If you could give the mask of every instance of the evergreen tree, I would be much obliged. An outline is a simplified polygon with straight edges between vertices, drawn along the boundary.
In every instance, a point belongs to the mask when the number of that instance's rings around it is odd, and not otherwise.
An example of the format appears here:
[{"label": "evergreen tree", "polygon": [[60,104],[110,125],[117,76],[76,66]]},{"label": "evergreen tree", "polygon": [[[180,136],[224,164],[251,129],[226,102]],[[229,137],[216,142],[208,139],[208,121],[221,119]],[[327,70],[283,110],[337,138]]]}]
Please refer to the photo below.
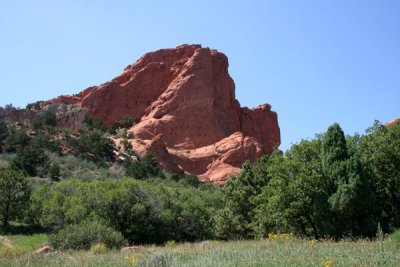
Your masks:
[{"label": "evergreen tree", "polygon": [[374,200],[372,189],[367,177],[362,171],[359,160],[355,155],[349,155],[347,144],[343,131],[339,125],[336,123],[329,127],[323,138],[322,145],[322,169],[326,179],[326,183],[325,188],[329,197],[328,202],[330,206],[330,218],[331,232],[334,237],[338,237],[348,234],[353,235],[363,231],[370,233],[373,226],[369,227],[364,226],[364,230],[362,230],[363,226],[361,224],[365,221],[359,218],[371,217],[373,212]]},{"label": "evergreen tree", "polygon": [[29,199],[30,193],[30,188],[27,180],[21,171],[14,170],[10,168],[6,168],[8,169],[0,170],[0,220],[4,227],[8,225],[10,220],[15,218],[15,216],[23,210],[25,205]]}]

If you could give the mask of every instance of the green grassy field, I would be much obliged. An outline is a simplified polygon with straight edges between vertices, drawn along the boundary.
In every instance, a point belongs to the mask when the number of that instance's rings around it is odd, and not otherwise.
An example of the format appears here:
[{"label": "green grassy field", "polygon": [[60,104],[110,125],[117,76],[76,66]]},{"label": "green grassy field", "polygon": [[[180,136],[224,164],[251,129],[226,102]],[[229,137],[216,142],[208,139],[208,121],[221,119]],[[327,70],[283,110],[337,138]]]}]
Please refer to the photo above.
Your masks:
[{"label": "green grassy field", "polygon": [[133,253],[122,253],[118,251],[110,251],[104,254],[96,255],[89,251],[70,251],[56,252],[43,256],[34,256],[32,252],[47,243],[46,234],[35,233],[30,235],[7,235],[14,245],[16,253],[4,253],[11,248],[0,247],[0,266],[123,266],[132,266],[125,261],[125,257],[134,257],[136,261],[136,266],[245,266],[383,266],[400,266],[400,249],[392,240],[378,241],[369,241],[365,240],[332,242],[328,241],[312,243],[307,240],[294,238],[275,240],[245,241],[228,242],[216,241],[207,241],[196,243],[190,243],[178,244],[170,243],[166,246],[146,246]]}]

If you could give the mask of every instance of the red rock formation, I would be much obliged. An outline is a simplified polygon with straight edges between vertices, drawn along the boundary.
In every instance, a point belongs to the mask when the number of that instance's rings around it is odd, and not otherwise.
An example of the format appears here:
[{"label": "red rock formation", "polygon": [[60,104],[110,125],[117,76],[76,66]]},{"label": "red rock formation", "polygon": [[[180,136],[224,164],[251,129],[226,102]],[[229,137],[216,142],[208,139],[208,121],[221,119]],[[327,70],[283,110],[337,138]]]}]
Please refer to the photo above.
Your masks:
[{"label": "red rock formation", "polygon": [[393,119],[386,123],[385,126],[389,126],[394,124],[400,121],[400,118],[397,118]]},{"label": "red rock formation", "polygon": [[77,104],[86,109],[89,115],[103,118],[105,124],[109,125],[129,114],[138,122],[131,130],[136,138],[131,140],[134,149],[141,155],[151,150],[161,165],[170,172],[185,172],[199,175],[204,180],[208,178],[214,182],[220,183],[228,179],[230,175],[239,171],[242,163],[246,160],[256,160],[259,156],[272,152],[280,143],[280,133],[276,113],[270,110],[270,105],[265,104],[253,109],[241,108],[235,97],[235,85],[228,73],[228,58],[218,51],[196,45],[185,45],[172,49],[163,49],[145,55],[134,64],[127,67],[122,74],[110,81],[99,86],[89,88],[75,96],[63,96],[53,100],[52,103],[62,103]]}]

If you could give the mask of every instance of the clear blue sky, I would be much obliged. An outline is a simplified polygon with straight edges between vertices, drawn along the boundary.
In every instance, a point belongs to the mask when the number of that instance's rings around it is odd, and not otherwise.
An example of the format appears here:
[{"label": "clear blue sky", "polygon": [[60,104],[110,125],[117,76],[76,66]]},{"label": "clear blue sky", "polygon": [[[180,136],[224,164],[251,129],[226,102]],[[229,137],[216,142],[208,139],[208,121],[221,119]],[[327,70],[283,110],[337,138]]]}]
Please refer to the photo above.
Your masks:
[{"label": "clear blue sky", "polygon": [[193,1],[159,0],[103,1],[99,0],[39,1],[1,0],[0,5],[0,106],[10,103],[23,108],[27,103],[60,95],[76,93],[89,86],[100,84],[119,74],[126,65],[134,62],[144,53],[163,48],[173,47],[185,43],[197,43],[222,51],[229,57],[231,74],[236,84],[236,96],[243,106],[253,107],[266,102],[278,113],[282,139],[281,149],[285,150],[292,144],[323,131],[334,122],[339,122],[346,133],[363,132],[376,119],[385,122],[400,115],[400,1],[396,0],[340,0],[330,1],[326,0],[304,1],[274,0],[245,1],[221,0]]}]

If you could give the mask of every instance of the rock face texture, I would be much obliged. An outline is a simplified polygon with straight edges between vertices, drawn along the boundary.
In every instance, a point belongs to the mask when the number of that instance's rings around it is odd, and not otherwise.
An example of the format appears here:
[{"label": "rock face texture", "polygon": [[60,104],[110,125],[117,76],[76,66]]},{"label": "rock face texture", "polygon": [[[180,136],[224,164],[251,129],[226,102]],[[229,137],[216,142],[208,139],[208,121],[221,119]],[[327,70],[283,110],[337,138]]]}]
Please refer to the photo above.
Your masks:
[{"label": "rock face texture", "polygon": [[126,67],[122,74],[110,81],[98,86],[91,87],[74,96],[61,96],[50,101],[54,104],[68,104],[77,105],[84,109],[89,116],[101,117],[107,126],[127,115],[131,115],[137,123],[129,131],[133,133],[134,139],[129,140],[136,151],[142,156],[151,150],[157,161],[170,172],[197,174],[203,180],[209,179],[213,182],[221,183],[240,170],[241,164],[246,160],[254,161],[261,155],[271,153],[280,143],[280,132],[276,114],[267,103],[254,109],[242,108],[235,98],[235,85],[228,73],[228,58],[218,51],[196,45],[183,45],[173,49],[164,49],[146,54],[134,64]]},{"label": "rock face texture", "polygon": [[86,113],[85,109],[76,104],[54,103],[56,104],[45,105],[47,106],[43,107],[41,112],[50,111],[56,114],[57,121],[57,125],[61,127],[66,127],[70,128],[77,129],[81,128],[85,119]]}]

